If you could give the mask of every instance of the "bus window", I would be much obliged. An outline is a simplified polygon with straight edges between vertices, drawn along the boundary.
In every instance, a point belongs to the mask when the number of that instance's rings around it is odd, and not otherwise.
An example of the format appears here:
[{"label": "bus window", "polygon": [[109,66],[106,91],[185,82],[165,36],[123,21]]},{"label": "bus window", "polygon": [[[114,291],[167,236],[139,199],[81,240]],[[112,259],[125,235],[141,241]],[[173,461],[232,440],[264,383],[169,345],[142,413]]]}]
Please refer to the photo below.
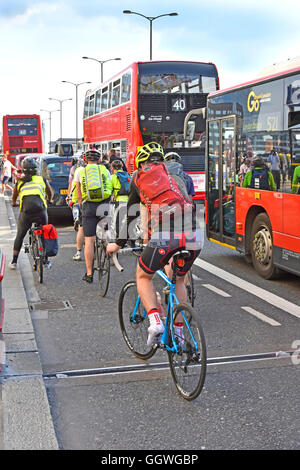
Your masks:
[{"label": "bus window", "polygon": [[96,114],[98,114],[100,112],[101,106],[101,90],[97,90],[96,95],[95,113]]},{"label": "bus window", "polygon": [[129,101],[130,101],[131,87],[131,73],[129,72],[127,73],[125,73],[122,77],[122,86],[121,99],[121,103],[125,103]]},{"label": "bus window", "polygon": [[114,107],[119,105],[120,101],[120,79],[114,82],[113,81],[112,97],[112,101],[111,106]]},{"label": "bus window", "polygon": [[101,111],[108,109],[108,86],[106,86],[106,87],[102,89],[101,102]]},{"label": "bus window", "polygon": [[89,115],[89,98],[88,95],[85,99],[84,106],[84,115],[83,117],[84,119],[88,117]]},{"label": "bus window", "polygon": [[91,116],[95,114],[95,96],[94,94],[90,96],[89,105],[89,116]]}]

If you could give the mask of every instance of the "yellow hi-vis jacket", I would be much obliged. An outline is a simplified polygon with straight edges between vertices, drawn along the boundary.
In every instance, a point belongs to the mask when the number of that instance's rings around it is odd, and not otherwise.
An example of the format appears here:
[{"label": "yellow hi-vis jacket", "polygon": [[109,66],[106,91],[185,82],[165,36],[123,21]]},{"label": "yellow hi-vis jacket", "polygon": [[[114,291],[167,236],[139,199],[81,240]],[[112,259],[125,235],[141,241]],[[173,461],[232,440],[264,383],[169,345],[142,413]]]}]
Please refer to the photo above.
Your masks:
[{"label": "yellow hi-vis jacket", "polygon": [[87,166],[80,169],[81,188],[82,198],[85,201],[100,202],[110,197],[112,193],[112,185],[108,173],[108,171],[104,165],[88,164]]},{"label": "yellow hi-vis jacket", "polygon": [[46,193],[46,185],[43,178],[41,176],[33,175],[31,181],[25,183],[20,180],[18,181],[17,185],[17,189],[19,194],[20,206],[20,210],[21,212],[23,198],[24,196],[37,195],[41,198],[46,209],[47,208]]}]

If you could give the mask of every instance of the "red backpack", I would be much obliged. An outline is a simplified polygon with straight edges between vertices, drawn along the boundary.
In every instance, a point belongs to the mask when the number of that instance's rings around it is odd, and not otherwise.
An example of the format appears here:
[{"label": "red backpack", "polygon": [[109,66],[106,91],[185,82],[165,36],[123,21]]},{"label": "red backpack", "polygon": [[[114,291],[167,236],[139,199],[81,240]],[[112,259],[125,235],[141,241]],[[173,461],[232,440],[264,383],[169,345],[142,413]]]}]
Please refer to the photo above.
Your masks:
[{"label": "red backpack", "polygon": [[164,164],[162,163],[149,163],[137,172],[135,179],[135,183],[140,192],[141,202],[145,204],[150,215],[160,219],[161,219],[162,214],[167,213],[171,214],[175,217],[187,211],[192,211],[192,205],[191,201],[186,199],[181,192],[175,180],[168,172]]}]

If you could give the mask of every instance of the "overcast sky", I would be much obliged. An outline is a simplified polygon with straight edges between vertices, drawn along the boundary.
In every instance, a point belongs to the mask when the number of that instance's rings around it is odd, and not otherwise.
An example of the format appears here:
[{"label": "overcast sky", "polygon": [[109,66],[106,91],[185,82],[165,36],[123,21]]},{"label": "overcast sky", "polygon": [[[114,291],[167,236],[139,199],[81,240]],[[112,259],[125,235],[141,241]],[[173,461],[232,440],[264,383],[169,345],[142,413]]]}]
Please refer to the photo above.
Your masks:
[{"label": "overcast sky", "polygon": [[[75,137],[75,87],[60,81],[67,80],[77,83],[90,80],[92,85],[80,85],[79,90],[79,135],[82,136],[82,115],[84,95],[88,87],[96,87],[100,80],[100,65],[94,61],[81,59],[82,55],[104,60],[120,56],[121,61],[111,61],[104,65],[104,79],[108,78],[135,61],[149,60],[149,21],[136,15],[123,15],[123,10],[128,9],[153,17],[164,13],[177,12],[178,17],[162,17],[153,22],[153,60],[194,60],[213,62],[218,66],[221,89],[252,79],[267,65],[300,55],[300,0],[197,0],[174,1],[114,0],[110,2],[98,0],[0,0],[0,56],[1,60],[0,117],[6,114],[29,113],[41,114],[45,122],[47,143],[49,125],[48,114],[39,109],[51,110],[60,108],[58,102],[50,101],[49,97],[61,99],[74,98],[63,103],[63,137]],[[52,114],[52,139],[59,138],[59,112]]]}]

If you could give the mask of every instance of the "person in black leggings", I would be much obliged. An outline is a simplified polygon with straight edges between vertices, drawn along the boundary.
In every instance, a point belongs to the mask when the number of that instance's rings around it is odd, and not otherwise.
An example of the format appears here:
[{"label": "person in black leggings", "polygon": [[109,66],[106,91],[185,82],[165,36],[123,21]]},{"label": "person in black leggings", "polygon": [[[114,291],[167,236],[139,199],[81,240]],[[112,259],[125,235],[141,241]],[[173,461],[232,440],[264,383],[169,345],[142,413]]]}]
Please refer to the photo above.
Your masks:
[{"label": "person in black leggings", "polygon": [[48,182],[41,177],[36,175],[37,171],[37,162],[31,157],[26,157],[22,163],[23,175],[16,184],[13,190],[12,203],[13,208],[17,206],[17,197],[20,201],[20,212],[17,227],[17,234],[14,242],[13,251],[13,258],[10,264],[10,269],[16,269],[18,256],[21,249],[24,237],[32,225],[32,223],[36,223],[40,225],[45,225],[48,223],[47,204],[47,200],[50,201],[51,197],[51,190]]}]

